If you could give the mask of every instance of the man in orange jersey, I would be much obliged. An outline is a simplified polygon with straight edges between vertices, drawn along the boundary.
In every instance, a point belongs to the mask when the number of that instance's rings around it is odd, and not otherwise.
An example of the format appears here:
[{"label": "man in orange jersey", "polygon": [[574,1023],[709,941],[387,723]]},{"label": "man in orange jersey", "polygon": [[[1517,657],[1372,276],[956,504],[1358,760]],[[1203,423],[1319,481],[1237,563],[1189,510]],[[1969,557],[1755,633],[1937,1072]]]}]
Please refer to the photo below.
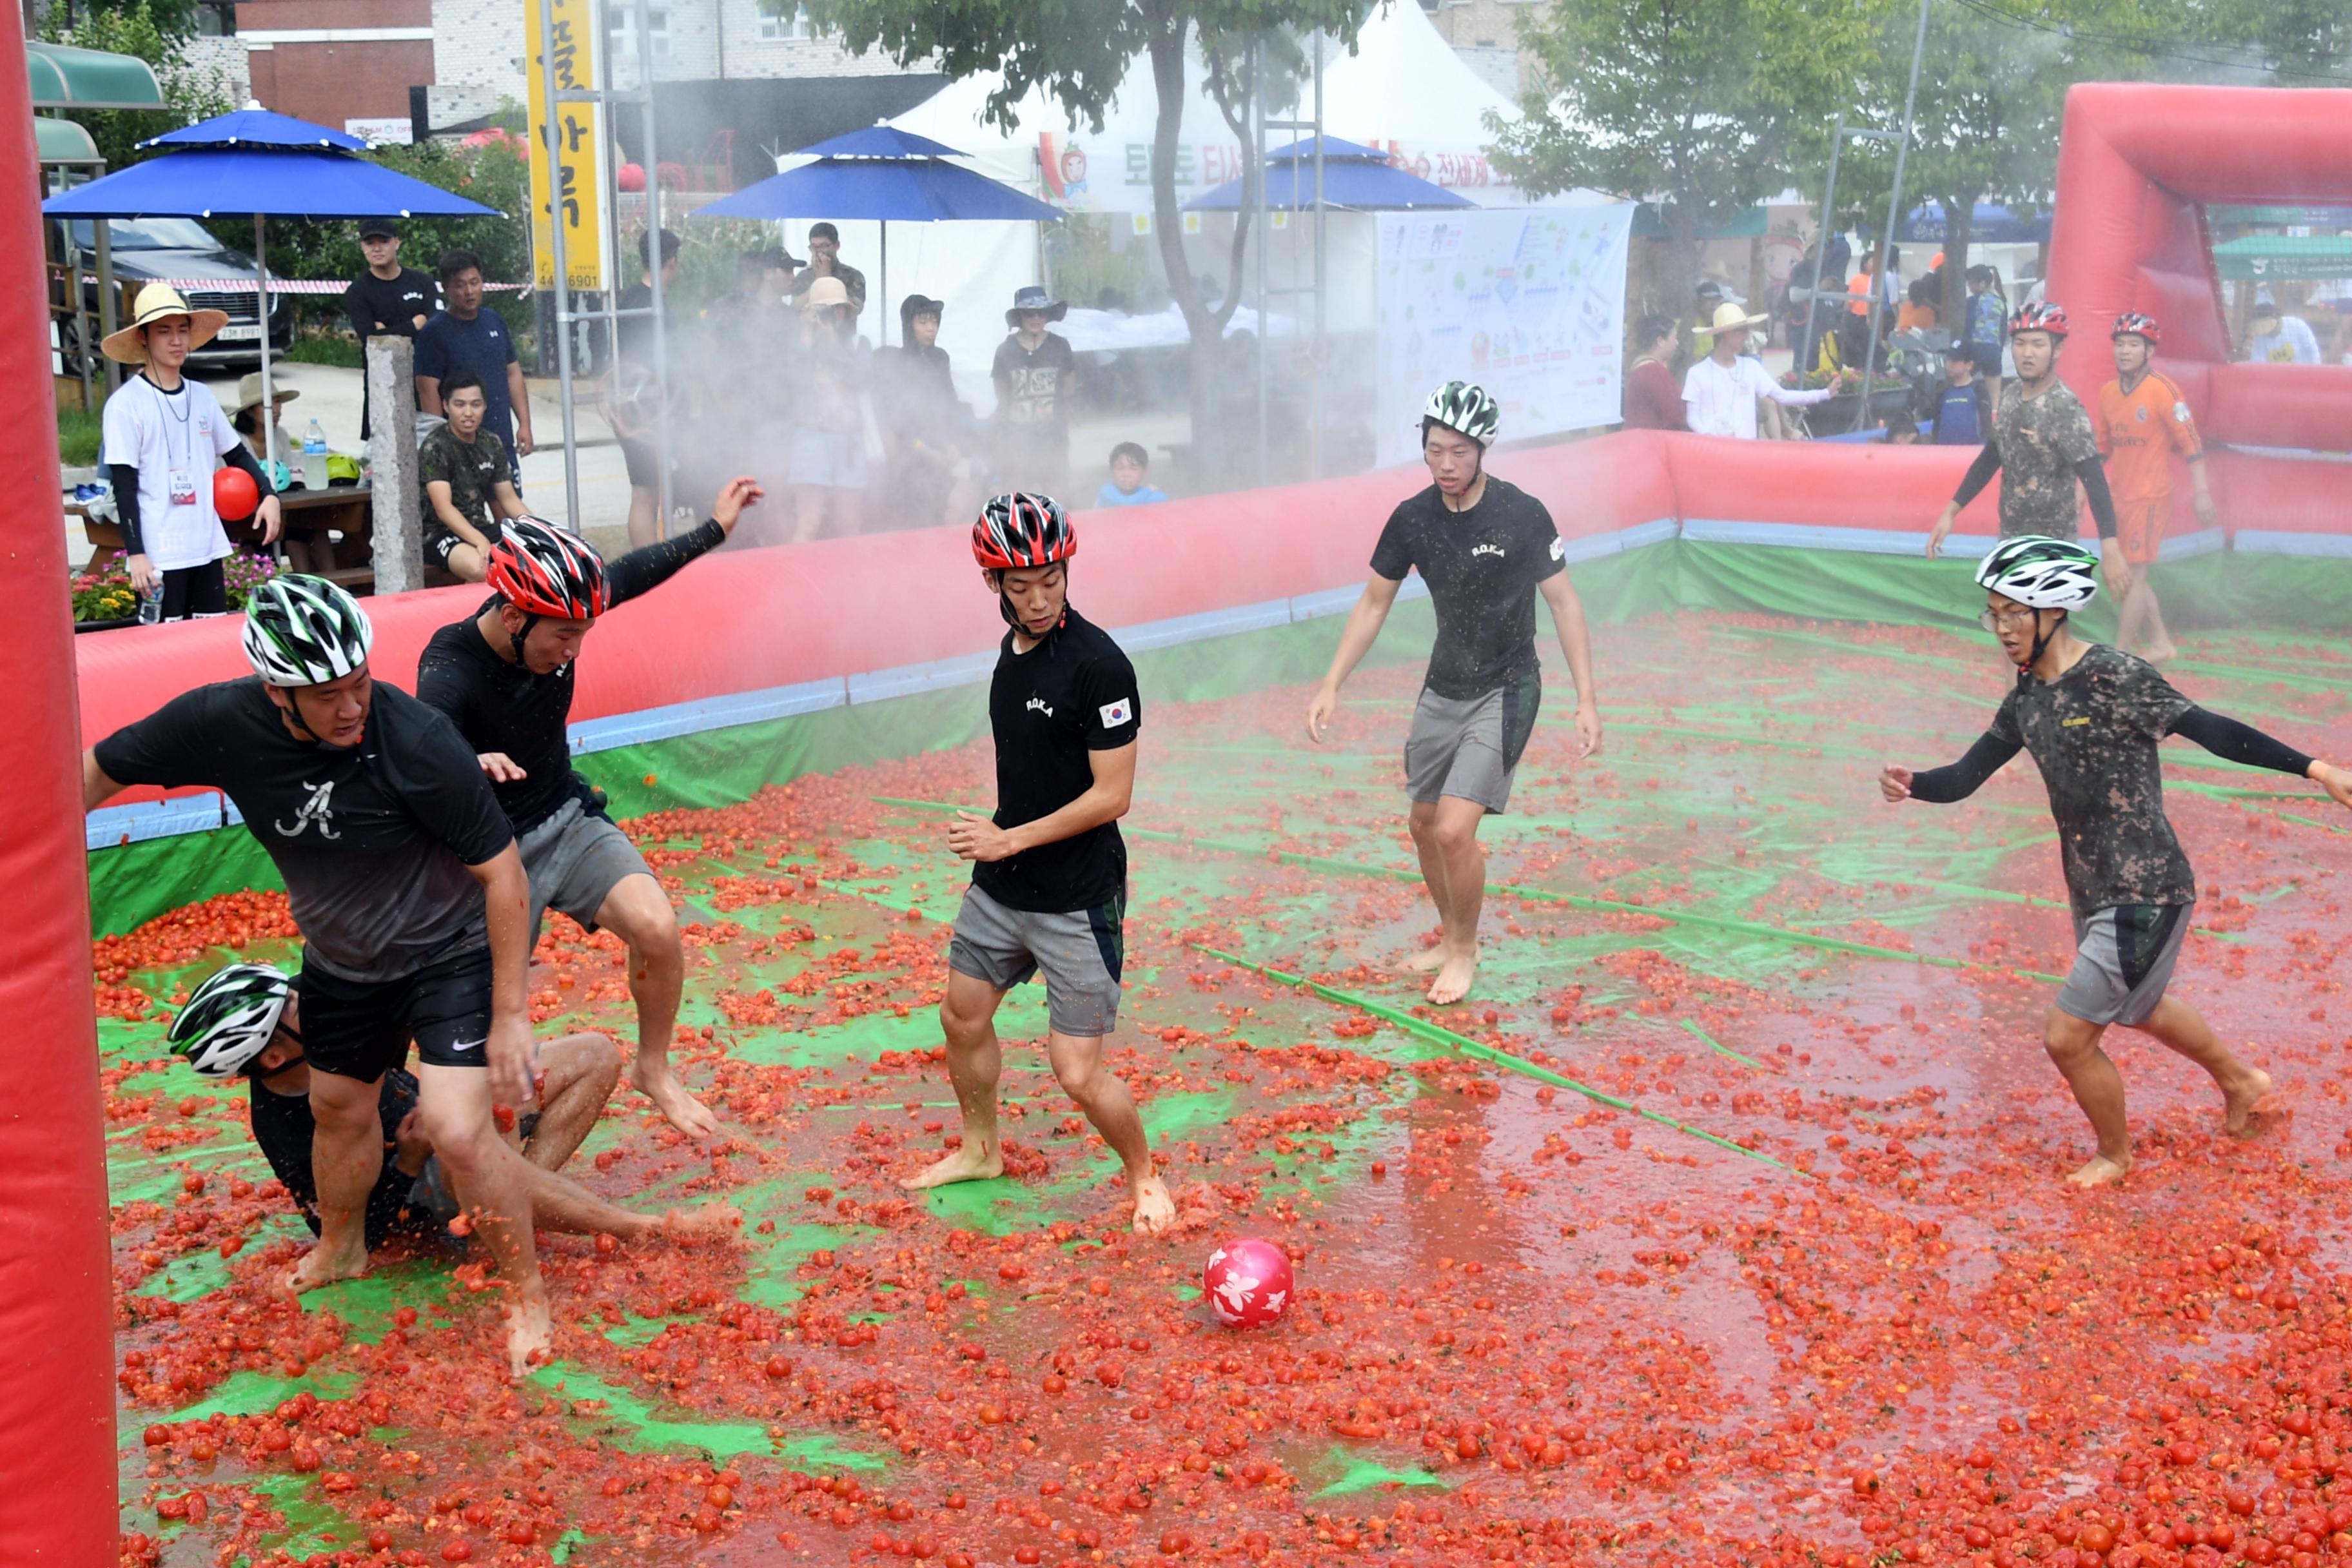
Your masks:
[{"label": "man in orange jersey", "polygon": [[2117,377],[2105,384],[2099,394],[2096,426],[2099,450],[2105,458],[2117,515],[2118,542],[2135,570],[2121,606],[2118,644],[2160,662],[2178,653],[2163,623],[2156,593],[2145,568],[2157,559],[2168,527],[2173,484],[2171,456],[2177,451],[2190,467],[2195,514],[2205,529],[2220,526],[2207,476],[2200,440],[2179,387],[2151,365],[2161,331],[2154,317],[2126,311],[2116,320],[2112,334]]}]

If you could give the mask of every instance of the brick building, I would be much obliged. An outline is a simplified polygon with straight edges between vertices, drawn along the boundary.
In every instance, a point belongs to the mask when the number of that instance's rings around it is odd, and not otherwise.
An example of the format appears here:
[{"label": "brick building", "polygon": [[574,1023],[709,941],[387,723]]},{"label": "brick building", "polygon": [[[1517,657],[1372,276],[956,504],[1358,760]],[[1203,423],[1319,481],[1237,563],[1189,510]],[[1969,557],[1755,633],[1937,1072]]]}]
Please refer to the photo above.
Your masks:
[{"label": "brick building", "polygon": [[1550,0],[1421,0],[1434,26],[1465,62],[1498,90],[1515,100],[1535,85],[1532,60],[1523,62],[1517,40],[1517,20],[1533,5],[1548,5]]},{"label": "brick building", "polygon": [[244,47],[251,96],[270,110],[339,129],[354,120],[405,120],[410,114],[409,87],[434,81],[435,50],[433,0],[236,0],[236,40]]}]

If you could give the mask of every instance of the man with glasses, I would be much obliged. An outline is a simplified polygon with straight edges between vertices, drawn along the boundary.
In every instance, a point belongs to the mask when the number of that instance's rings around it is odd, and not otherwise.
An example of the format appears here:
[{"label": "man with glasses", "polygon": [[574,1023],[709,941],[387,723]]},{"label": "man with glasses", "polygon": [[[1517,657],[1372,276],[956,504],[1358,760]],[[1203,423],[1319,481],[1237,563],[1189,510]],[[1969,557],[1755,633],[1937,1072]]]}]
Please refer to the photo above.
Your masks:
[{"label": "man with glasses", "polygon": [[2164,810],[2158,745],[2167,735],[2180,734],[2226,760],[2311,778],[2339,804],[2352,809],[2352,774],[2194,704],[2140,658],[2074,637],[2069,614],[2096,595],[2099,558],[2075,540],[2030,536],[2000,541],[1982,562],[1975,579],[1988,593],[1980,622],[1995,634],[2018,675],[1988,731],[1958,763],[1919,773],[1890,763],[1879,779],[1885,799],[1953,803],[1969,796],[2022,748],[2040,767],[2055,820],[2079,948],[2074,967],[2045,1019],[2042,1042],[2096,1133],[2096,1153],[2065,1180],[2081,1188],[2118,1182],[2133,1165],[2122,1079],[2100,1043],[2109,1024],[2138,1027],[2208,1072],[2223,1095],[2223,1131],[2240,1137],[2258,1131],[2256,1109],[2271,1089],[2270,1076],[2236,1057],[2190,1006],[2165,994],[2187,933],[2196,892],[2192,872]]}]

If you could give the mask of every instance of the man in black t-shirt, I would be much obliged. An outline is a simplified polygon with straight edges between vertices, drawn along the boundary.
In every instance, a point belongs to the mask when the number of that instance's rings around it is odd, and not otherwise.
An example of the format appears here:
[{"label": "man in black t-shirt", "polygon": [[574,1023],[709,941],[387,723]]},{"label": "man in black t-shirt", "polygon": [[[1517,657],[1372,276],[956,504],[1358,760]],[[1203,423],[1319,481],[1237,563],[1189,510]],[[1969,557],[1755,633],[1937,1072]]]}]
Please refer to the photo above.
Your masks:
[{"label": "man in black t-shirt", "polygon": [[2073,636],[2069,612],[2095,596],[2099,556],[2073,539],[2025,536],[2001,541],[1980,565],[1976,581],[1988,591],[1983,618],[2019,672],[1990,729],[1958,763],[1920,773],[1890,763],[1880,777],[1885,799],[1949,803],[1966,798],[2023,748],[2042,771],[2057,828],[2079,949],[2074,965],[2044,1022],[2044,1045],[2096,1132],[2096,1154],[2065,1179],[2084,1188],[2118,1181],[2132,1168],[2132,1151],[2121,1078],[2100,1044],[2109,1024],[2139,1027],[2204,1069],[2224,1094],[2224,1131],[2246,1136],[2272,1079],[2231,1053],[2193,1008],[2166,994],[2197,897],[2192,872],[2164,811],[2158,742],[2177,733],[2231,761],[2312,778],[2340,804],[2352,808],[2352,774],[2193,704],[2143,659]]},{"label": "man in black t-shirt", "polygon": [[376,1118],[381,1079],[418,1047],[423,1121],[510,1285],[509,1356],[518,1376],[552,1338],[548,1305],[533,1251],[529,1191],[493,1124],[493,1100],[520,1109],[531,1099],[527,875],[506,818],[466,742],[442,715],[369,674],[370,626],[355,599],[323,580],[286,574],[256,589],[247,605],[243,647],[258,677],[198,688],[100,742],[83,759],[84,805],[93,809],[130,784],[217,788],[234,803],[283,879],[306,946],[299,987],[307,1026],[323,1238],[287,1281],[297,1292],[363,1273],[367,1265],[362,1214],[383,1161]]},{"label": "man in black t-shirt", "polygon": [[632,552],[606,565],[585,541],[534,518],[512,521],[488,553],[488,581],[495,595],[476,615],[436,631],[419,662],[418,695],[452,722],[476,754],[516,836],[530,884],[530,930],[534,942],[545,910],[554,908],[589,930],[609,929],[629,947],[628,975],[639,1015],[639,1042],[628,1076],[675,1127],[691,1136],[709,1137],[719,1130],[716,1118],[679,1084],[667,1058],[683,985],[682,941],[669,899],[633,843],[604,816],[601,798],[572,771],[568,734],[574,659],[597,615],[653,588],[731,535],[742,510],[764,494],[754,481],[740,477],[719,497],[712,518],[688,534]]},{"label": "man in black t-shirt", "polygon": [[1014,305],[1004,313],[1011,331],[996,351],[992,366],[1002,480],[1027,493],[1048,493],[1060,488],[1066,473],[1069,421],[1079,379],[1074,352],[1067,340],[1047,329],[1066,315],[1067,303],[1050,300],[1045,288],[1029,285],[1017,290]]},{"label": "man in black t-shirt", "polygon": [[1135,1232],[1159,1235],[1174,1222],[1173,1202],[1155,1170],[1139,1113],[1124,1083],[1102,1065],[1103,1038],[1115,1027],[1121,987],[1127,855],[1116,822],[1130,806],[1141,710],[1133,667],[1113,640],[1067,605],[1067,563],[1076,552],[1075,530],[1058,504],[1046,496],[1015,493],[992,498],[971,532],[974,554],[1008,624],[988,700],[996,755],[999,806],[992,818],[960,810],[947,837],[957,856],[974,862],[973,878],[955,922],[941,1020],[961,1121],[961,1145],[901,1185],[913,1190],[1003,1175],[996,1094],[1002,1057],[992,1018],[1006,991],[1043,972],[1047,990],[1050,1064],[1057,1079],[1126,1167]]},{"label": "man in black t-shirt", "polygon": [[[240,963],[216,972],[197,986],[171,1024],[172,1048],[199,1073],[215,1080],[242,1075],[248,1080],[251,1133],[273,1173],[315,1236],[322,1231],[314,1173],[315,1121],[309,1104],[311,1075],[293,982],[272,966]],[[537,1230],[636,1239],[665,1232],[680,1238],[729,1233],[740,1215],[724,1203],[646,1215],[605,1203],[558,1173],[601,1117],[619,1073],[619,1054],[604,1036],[582,1031],[541,1046],[534,1065],[540,1109],[518,1118],[507,1138],[522,1156]],[[384,1165],[365,1203],[364,1233],[371,1252],[395,1236],[439,1237],[462,1210],[424,1125],[417,1079],[397,1068],[384,1073],[377,1105]]]},{"label": "man in black t-shirt", "polygon": [[[344,298],[348,322],[363,348],[371,337],[390,336],[415,339],[439,307],[438,288],[429,275],[404,266],[398,261],[402,243],[396,226],[390,218],[368,219],[361,226],[360,241],[368,266],[347,287]],[[362,440],[371,434],[363,376]]]},{"label": "man in black t-shirt", "polygon": [[1499,406],[1482,387],[1454,381],[1433,394],[1423,418],[1423,454],[1433,483],[1398,506],[1382,531],[1370,563],[1373,574],[1350,615],[1328,672],[1307,712],[1307,732],[1317,743],[1338,709],[1339,688],[1374,643],[1408,572],[1418,569],[1428,585],[1437,618],[1434,647],[1404,750],[1412,834],[1440,922],[1435,946],[1406,962],[1407,969],[1436,972],[1426,994],[1433,1005],[1452,1005],[1468,994],[1478,957],[1477,926],[1485,889],[1485,855],[1476,838],[1481,817],[1507,807],[1516,767],[1532,732],[1541,698],[1534,605],[1538,591],[1549,605],[1579,694],[1575,721],[1580,758],[1596,749],[1601,737],[1588,635],[1580,602],[1564,572],[1564,546],[1543,504],[1483,468],[1483,454],[1499,428]]}]

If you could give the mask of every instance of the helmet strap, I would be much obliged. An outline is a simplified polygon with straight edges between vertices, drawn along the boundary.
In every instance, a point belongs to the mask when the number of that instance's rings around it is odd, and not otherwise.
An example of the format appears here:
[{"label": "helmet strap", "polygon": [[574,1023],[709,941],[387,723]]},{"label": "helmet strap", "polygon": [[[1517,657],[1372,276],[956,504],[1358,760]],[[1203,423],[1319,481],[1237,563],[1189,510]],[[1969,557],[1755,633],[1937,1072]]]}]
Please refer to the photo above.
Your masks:
[{"label": "helmet strap", "polygon": [[515,662],[529,674],[529,668],[525,658],[525,645],[529,635],[543,616],[534,612],[526,612],[523,626],[511,635],[511,645]]},{"label": "helmet strap", "polygon": [[2019,668],[2019,682],[2021,686],[2031,679],[2033,668],[2039,661],[2051,640],[2068,619],[2069,612],[2062,607],[2058,612],[2058,618],[2046,632],[2040,630],[2039,609],[2036,614],[2037,635],[2028,658]]}]

